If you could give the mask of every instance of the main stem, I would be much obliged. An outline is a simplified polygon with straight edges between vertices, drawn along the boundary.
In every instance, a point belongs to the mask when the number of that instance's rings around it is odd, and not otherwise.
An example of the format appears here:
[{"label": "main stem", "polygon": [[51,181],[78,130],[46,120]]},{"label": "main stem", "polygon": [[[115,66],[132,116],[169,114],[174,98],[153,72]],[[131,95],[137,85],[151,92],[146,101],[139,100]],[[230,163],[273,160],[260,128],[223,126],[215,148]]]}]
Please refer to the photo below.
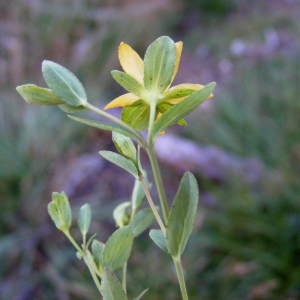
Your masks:
[{"label": "main stem", "polygon": [[175,266],[177,276],[179,283],[182,296],[182,299],[184,300],[188,300],[188,296],[185,281],[183,268],[182,266],[180,256],[179,258],[175,257],[173,257],[173,261]]},{"label": "main stem", "polygon": [[[155,183],[158,193],[162,210],[164,221],[167,226],[169,212],[169,208],[167,199],[163,183],[159,166],[154,148],[153,140],[149,139],[148,144],[146,149],[149,157],[152,169],[154,179]],[[188,296],[186,286],[183,269],[180,257],[173,257],[173,263],[174,263],[179,284],[182,297],[183,300],[188,300]]]},{"label": "main stem", "polygon": [[162,179],[160,170],[156,156],[154,149],[153,143],[151,142],[148,144],[147,151],[150,161],[154,179],[158,194],[162,211],[163,217],[166,224],[167,224],[169,212],[169,208],[167,199]]}]

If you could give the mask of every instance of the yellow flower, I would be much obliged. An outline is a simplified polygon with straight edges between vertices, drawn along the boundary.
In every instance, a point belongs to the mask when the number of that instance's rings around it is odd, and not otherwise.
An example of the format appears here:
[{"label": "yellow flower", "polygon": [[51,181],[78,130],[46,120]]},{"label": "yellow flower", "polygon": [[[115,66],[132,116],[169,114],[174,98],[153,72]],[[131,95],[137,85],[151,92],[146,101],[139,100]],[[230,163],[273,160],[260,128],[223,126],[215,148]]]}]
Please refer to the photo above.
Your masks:
[{"label": "yellow flower", "polygon": [[[144,62],[137,52],[133,48],[127,44],[123,42],[121,42],[118,49],[118,55],[121,66],[125,73],[126,73],[135,79],[139,83],[144,87]],[[159,108],[160,104],[172,105],[176,104],[182,101],[189,95],[193,92],[202,89],[204,86],[200,84],[184,83],[172,87],[168,87],[164,92],[159,95],[159,99],[157,103],[158,107],[158,112],[162,113]],[[131,105],[139,100],[144,100],[140,98],[142,97],[131,93],[126,93],[114,99],[105,106],[104,109],[111,109],[113,108],[130,106]],[[182,52],[183,44],[180,40],[179,42],[175,43],[176,51],[176,56],[175,65],[173,73],[172,80],[173,81],[178,71],[179,66]]]}]

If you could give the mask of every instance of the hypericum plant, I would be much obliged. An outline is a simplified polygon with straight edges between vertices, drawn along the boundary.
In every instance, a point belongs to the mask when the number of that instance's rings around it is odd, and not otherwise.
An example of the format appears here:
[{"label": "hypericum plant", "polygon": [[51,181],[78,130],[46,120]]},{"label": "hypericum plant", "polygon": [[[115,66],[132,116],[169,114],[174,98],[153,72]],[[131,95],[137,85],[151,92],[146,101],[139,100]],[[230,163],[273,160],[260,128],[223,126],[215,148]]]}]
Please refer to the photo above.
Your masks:
[{"label": "hypericum plant", "polygon": [[[143,60],[128,44],[121,43],[119,47],[119,59],[124,72],[115,70],[111,72],[114,79],[129,92],[108,103],[104,109],[124,107],[120,119],[93,105],[88,101],[84,87],[73,73],[56,63],[46,60],[42,63],[42,72],[49,89],[30,84],[18,86],[17,90],[27,103],[38,105],[57,105],[73,120],[103,130],[112,131],[112,140],[118,152],[102,151],[98,152],[103,158],[124,169],[135,178],[131,201],[122,203],[115,208],[113,215],[118,229],[112,233],[106,242],[98,241],[95,236],[88,233],[92,216],[89,204],[85,204],[80,208],[77,221],[82,237],[82,242],[76,242],[70,231],[72,223],[72,213],[68,198],[64,193],[53,193],[52,200],[48,206],[48,211],[57,228],[62,231],[76,249],[78,258],[83,260],[87,266],[99,292],[105,300],[123,300],[128,299],[126,284],[127,264],[135,238],[152,224],[155,218],[159,229],[150,229],[149,235],[153,242],[170,256],[174,263],[183,300],[188,298],[181,258],[192,231],[196,215],[198,202],[198,188],[196,179],[190,172],[184,173],[170,208],[166,195],[157,158],[154,149],[154,143],[157,136],[174,124],[186,124],[183,118],[207,99],[211,98],[215,83],[211,83],[205,86],[198,84],[181,84],[170,87],[178,70],[182,49],[182,42],[174,43],[172,39],[165,35],[155,40],[147,49]],[[141,164],[140,155],[142,150],[146,152],[150,160],[154,182],[158,193],[159,203],[153,199],[146,173]],[[108,123],[76,117],[73,114],[85,109],[92,111],[105,119]],[[150,208],[141,208],[145,196]],[[133,299],[140,299],[145,294],[146,289]],[[141,134],[141,130],[147,130],[146,138]],[[120,282],[118,274],[118,269],[122,269]]]}]

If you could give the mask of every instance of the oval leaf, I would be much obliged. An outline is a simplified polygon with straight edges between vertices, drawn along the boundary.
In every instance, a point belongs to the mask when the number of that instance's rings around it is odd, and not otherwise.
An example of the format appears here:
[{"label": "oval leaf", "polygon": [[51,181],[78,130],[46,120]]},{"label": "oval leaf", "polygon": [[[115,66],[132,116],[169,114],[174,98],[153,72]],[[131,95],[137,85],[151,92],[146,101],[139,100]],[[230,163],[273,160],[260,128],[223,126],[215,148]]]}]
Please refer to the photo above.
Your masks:
[{"label": "oval leaf", "polygon": [[135,180],[134,186],[131,197],[132,206],[132,210],[135,212],[142,204],[145,198],[145,195],[143,187],[140,181],[139,180]]},{"label": "oval leaf", "polygon": [[98,271],[101,271],[102,269],[102,257],[105,246],[104,243],[101,242],[97,240],[93,240],[91,247],[93,257],[96,265],[98,269]]},{"label": "oval leaf", "polygon": [[107,270],[105,270],[102,277],[101,288],[101,293],[103,297],[104,300],[128,300],[128,299],[124,291],[120,282],[116,276],[114,274]]},{"label": "oval leaf", "polygon": [[126,226],[130,222],[131,214],[131,203],[128,201],[127,201],[120,204],[114,209],[113,213],[113,217],[115,221],[117,226],[120,227]]},{"label": "oval leaf", "polygon": [[137,158],[137,151],[134,144],[133,143],[130,138],[127,137],[121,134],[116,132],[112,132],[112,140],[118,152],[127,158],[133,161],[134,162],[136,162]]},{"label": "oval leaf", "polygon": [[146,208],[141,210],[135,214],[130,224],[133,233],[135,237],[142,233],[145,230],[153,223],[154,218],[152,210],[150,208]]},{"label": "oval leaf", "polygon": [[155,121],[152,132],[152,137],[156,136],[159,132],[163,131],[180,120],[200,105],[204,101],[209,98],[215,86],[215,83],[211,83],[204,88],[200,90],[195,92],[189,96],[181,102],[175,105],[164,113],[160,118]]},{"label": "oval leaf", "polygon": [[87,203],[80,207],[78,218],[78,225],[82,235],[85,236],[88,232],[90,226],[92,214],[90,205]]},{"label": "oval leaf", "polygon": [[64,103],[63,101],[52,92],[52,90],[45,88],[43,88],[33,84],[26,84],[24,85],[18,86],[16,89],[18,93],[22,96],[27,103],[37,105],[56,105]]},{"label": "oval leaf", "polygon": [[144,82],[146,89],[151,90],[162,92],[171,84],[176,62],[176,48],[175,44],[172,39],[166,36],[162,36],[157,39],[152,43],[149,46],[146,51],[144,59]]},{"label": "oval leaf", "polygon": [[114,124],[108,124],[97,121],[89,120],[90,119],[81,118],[70,115],[68,115],[69,118],[75,121],[86,125],[92,127],[103,130],[108,131],[112,131],[117,132],[126,136],[130,137],[134,139],[137,139],[137,137],[133,134],[119,126]]},{"label": "oval leaf", "polygon": [[138,177],[138,171],[136,167],[132,161],[126,158],[121,155],[111,151],[99,151],[99,154],[105,159],[116,165],[125,170],[131,174],[136,178]]},{"label": "oval leaf", "polygon": [[196,216],[197,209],[198,203],[198,185],[196,180],[192,173],[186,172],[183,177],[181,181],[170,211],[168,221],[166,234],[167,238],[168,246],[169,251],[172,256],[180,256],[183,252],[193,228]]},{"label": "oval leaf", "polygon": [[77,77],[70,71],[64,67],[54,62],[48,60],[44,60],[42,64],[42,70],[43,76],[47,84],[57,96],[61,98],[66,104],[73,106],[79,106],[83,105],[87,102],[87,98],[85,90],[83,86]]},{"label": "oval leaf", "polygon": [[166,238],[165,237],[161,230],[156,229],[152,229],[151,231],[150,229],[149,235],[153,242],[161,249],[167,253],[168,253]]},{"label": "oval leaf", "polygon": [[66,231],[71,227],[72,221],[72,213],[70,205],[68,198],[66,194],[62,192],[62,193],[53,192],[52,195],[52,200],[48,205],[48,212],[50,216],[59,230]]},{"label": "oval leaf", "polygon": [[121,268],[128,259],[130,255],[134,237],[131,229],[127,226],[128,227],[123,227],[118,229],[111,235],[107,241],[106,245],[103,252],[103,257],[102,261],[104,266],[112,271],[116,269]]}]

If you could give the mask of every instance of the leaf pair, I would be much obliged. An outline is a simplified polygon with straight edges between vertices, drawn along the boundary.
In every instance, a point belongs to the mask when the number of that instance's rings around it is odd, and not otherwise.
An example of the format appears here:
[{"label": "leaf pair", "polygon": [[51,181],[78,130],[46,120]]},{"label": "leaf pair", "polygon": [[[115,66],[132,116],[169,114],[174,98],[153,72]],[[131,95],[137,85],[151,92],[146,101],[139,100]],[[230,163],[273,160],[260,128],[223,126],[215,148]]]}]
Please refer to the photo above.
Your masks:
[{"label": "leaf pair", "polygon": [[120,154],[110,151],[100,151],[99,154],[105,159],[125,170],[132,175],[137,179],[138,179],[140,171],[139,170],[139,166],[136,148],[131,139],[124,135],[117,132],[113,132],[112,137],[114,144],[116,148]]},{"label": "leaf pair", "polygon": [[43,76],[47,84],[50,89],[40,87],[33,84],[27,84],[19,86],[16,88],[18,92],[24,99],[24,100],[30,104],[41,105],[59,105],[62,110],[69,112],[83,108],[87,102],[87,98],[85,90],[82,84],[76,76],[70,71],[64,67],[54,62],[45,59],[42,64],[42,70]]},{"label": "leaf pair", "polygon": [[198,187],[196,179],[190,172],[186,172],[181,181],[173,202],[168,219],[166,232],[166,236],[159,230],[151,230],[149,234],[151,238],[157,246],[166,252],[170,253],[174,257],[180,257],[184,251],[189,238],[192,232],[195,221],[198,203]]}]

